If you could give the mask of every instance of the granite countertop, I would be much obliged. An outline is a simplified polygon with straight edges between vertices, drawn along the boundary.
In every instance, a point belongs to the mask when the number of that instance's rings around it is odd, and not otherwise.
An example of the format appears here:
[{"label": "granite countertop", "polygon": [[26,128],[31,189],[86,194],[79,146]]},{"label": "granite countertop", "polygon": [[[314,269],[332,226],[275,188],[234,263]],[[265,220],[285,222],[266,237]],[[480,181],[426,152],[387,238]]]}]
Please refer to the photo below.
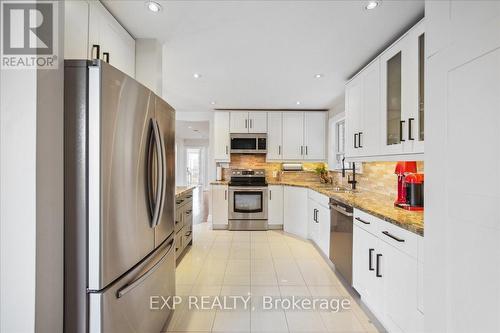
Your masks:
[{"label": "granite countertop", "polygon": [[[324,184],[317,182],[283,181],[279,181],[272,179],[267,179],[268,185],[283,185],[303,187],[308,188],[334,199],[370,214],[379,218],[416,234],[423,236],[424,230],[423,212],[414,212],[405,210],[400,208],[394,207],[394,198],[386,195],[362,190],[358,192],[350,193],[340,193],[333,190],[332,184]],[[216,185],[227,185],[229,181],[214,181],[210,183]]]},{"label": "granite countertop", "polygon": [[181,195],[194,189],[196,187],[194,186],[176,186],[175,193],[175,195],[176,197]]},{"label": "granite countertop", "polygon": [[213,181],[209,183],[212,185],[226,185],[230,182],[226,180],[221,180],[219,181]]},{"label": "granite countertop", "polygon": [[424,230],[423,212],[408,211],[400,208],[394,207],[394,198],[386,195],[362,190],[358,192],[350,193],[341,193],[334,191],[331,184],[324,184],[316,182],[279,181],[278,181],[268,179],[268,184],[273,185],[283,185],[305,187],[344,203],[354,207],[388,222],[398,226],[416,234],[423,236]]}]

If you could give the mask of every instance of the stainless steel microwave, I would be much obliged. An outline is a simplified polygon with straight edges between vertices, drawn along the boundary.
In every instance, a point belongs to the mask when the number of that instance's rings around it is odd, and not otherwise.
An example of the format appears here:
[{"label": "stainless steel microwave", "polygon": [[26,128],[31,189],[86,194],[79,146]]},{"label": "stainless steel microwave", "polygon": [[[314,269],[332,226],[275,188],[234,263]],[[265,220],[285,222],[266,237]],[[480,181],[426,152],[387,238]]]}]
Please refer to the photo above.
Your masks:
[{"label": "stainless steel microwave", "polygon": [[250,154],[261,153],[267,153],[267,134],[243,133],[235,133],[230,135],[230,139],[231,153],[246,153]]}]

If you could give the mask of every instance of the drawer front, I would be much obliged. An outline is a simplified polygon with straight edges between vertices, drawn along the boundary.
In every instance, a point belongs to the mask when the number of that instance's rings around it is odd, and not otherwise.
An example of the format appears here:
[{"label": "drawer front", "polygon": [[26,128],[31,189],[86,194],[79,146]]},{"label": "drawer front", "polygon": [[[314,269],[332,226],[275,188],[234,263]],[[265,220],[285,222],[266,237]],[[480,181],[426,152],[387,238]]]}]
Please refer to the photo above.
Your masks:
[{"label": "drawer front", "polygon": [[379,219],[358,209],[354,209],[354,216],[353,221],[354,225],[355,225],[368,232],[376,236],[376,237],[380,237],[379,232],[378,234],[379,229],[379,225],[382,220]]},{"label": "drawer front", "polygon": [[183,248],[183,236],[181,232],[180,232],[176,234],[174,240],[175,252],[175,256],[177,259],[182,252]]},{"label": "drawer front", "polygon": [[402,228],[385,221],[379,219],[379,225],[378,227],[379,231],[377,236],[383,241],[389,244],[399,250],[407,254],[413,258],[417,259],[418,246],[417,245],[417,235]]},{"label": "drawer front", "polygon": [[184,224],[184,208],[182,207],[176,210],[175,219],[174,229],[176,233],[180,231],[183,228]]},{"label": "drawer front", "polygon": [[329,206],[329,197],[325,195],[319,193],[313,190],[309,189],[308,192],[308,194],[309,198],[313,200],[326,208],[330,207]]},{"label": "drawer front", "polygon": [[192,229],[187,226],[186,226],[181,230],[183,241],[183,248],[187,247],[188,245],[192,240]]}]

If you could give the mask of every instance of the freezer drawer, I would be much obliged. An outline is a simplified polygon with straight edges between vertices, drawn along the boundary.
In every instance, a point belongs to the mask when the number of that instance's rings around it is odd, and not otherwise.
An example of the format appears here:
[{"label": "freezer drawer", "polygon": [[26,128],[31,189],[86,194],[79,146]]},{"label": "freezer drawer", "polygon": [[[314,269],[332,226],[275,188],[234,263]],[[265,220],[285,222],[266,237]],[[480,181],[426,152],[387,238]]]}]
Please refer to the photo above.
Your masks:
[{"label": "freezer drawer", "polygon": [[175,246],[173,236],[167,240],[154,252],[128,274],[117,281],[103,291],[89,294],[90,328],[90,333],[103,332],[116,332],[125,333],[129,332],[154,333],[160,332],[173,312],[166,307],[158,309],[162,305],[162,301],[155,305],[156,309],[150,309],[151,297],[158,296],[166,297],[175,295]]}]

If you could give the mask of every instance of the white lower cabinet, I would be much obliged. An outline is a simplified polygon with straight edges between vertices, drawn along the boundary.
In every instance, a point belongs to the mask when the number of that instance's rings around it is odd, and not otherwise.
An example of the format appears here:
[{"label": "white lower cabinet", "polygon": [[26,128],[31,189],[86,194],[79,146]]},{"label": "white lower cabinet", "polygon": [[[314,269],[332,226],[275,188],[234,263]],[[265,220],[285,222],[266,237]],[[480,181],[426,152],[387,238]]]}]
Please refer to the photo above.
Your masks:
[{"label": "white lower cabinet", "polygon": [[355,210],[354,215],[353,248],[353,287],[358,291],[362,300],[389,332],[401,332],[410,333],[423,331],[423,315],[418,309],[418,275],[417,252],[417,235],[362,212]]},{"label": "white lower cabinet", "polygon": [[211,185],[211,206],[212,224],[215,228],[220,227],[227,227],[228,223],[228,185]]},{"label": "white lower cabinet", "polygon": [[307,211],[308,189],[299,187],[288,186],[284,186],[284,206],[283,213],[284,221],[283,228],[285,232],[291,233],[303,238],[307,238],[308,234],[308,228],[307,224],[308,216]]},{"label": "white lower cabinet", "polygon": [[283,227],[283,186],[279,185],[269,185],[268,190],[268,222],[269,228],[274,229]]},{"label": "white lower cabinet", "polygon": [[308,238],[314,242],[320,249],[326,257],[329,257],[330,241],[330,212],[327,204],[329,199],[325,196],[309,189],[308,208],[308,218],[307,222],[308,230]]}]

